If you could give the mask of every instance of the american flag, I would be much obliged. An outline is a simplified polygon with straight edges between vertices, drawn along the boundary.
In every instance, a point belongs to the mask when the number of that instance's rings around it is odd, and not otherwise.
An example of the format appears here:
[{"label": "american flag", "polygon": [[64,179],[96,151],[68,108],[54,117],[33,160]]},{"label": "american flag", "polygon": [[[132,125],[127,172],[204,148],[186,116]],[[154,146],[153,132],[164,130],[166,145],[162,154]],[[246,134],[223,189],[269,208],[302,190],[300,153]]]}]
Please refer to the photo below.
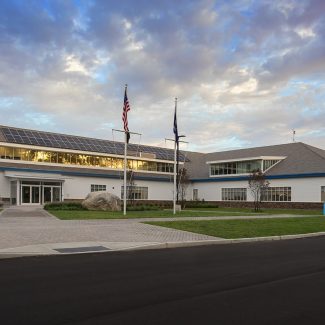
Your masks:
[{"label": "american flag", "polygon": [[126,132],[127,136],[127,143],[129,143],[130,137],[130,135],[128,125],[128,121],[127,114],[130,110],[130,107],[127,95],[127,88],[125,88],[124,102],[122,118],[124,126],[124,131]]}]

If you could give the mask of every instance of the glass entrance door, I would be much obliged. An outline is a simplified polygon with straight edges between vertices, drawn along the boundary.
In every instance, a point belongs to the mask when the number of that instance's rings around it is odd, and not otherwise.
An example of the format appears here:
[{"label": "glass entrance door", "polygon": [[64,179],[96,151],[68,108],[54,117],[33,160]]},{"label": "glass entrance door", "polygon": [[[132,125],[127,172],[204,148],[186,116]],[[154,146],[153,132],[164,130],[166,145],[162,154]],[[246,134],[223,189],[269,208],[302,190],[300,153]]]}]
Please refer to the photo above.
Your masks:
[{"label": "glass entrance door", "polygon": [[31,187],[29,186],[22,186],[22,201],[21,199],[22,204],[30,204],[30,197],[31,199],[30,191]]},{"label": "glass entrance door", "polygon": [[44,203],[48,203],[52,202],[52,188],[48,186],[44,186],[43,190],[44,192],[43,197]]},{"label": "glass entrance door", "polygon": [[44,185],[43,190],[43,198],[44,202],[42,203],[59,202],[61,201],[61,187],[57,186],[48,186]]},{"label": "glass entrance door", "polygon": [[30,185],[22,185],[21,198],[22,205],[23,204],[40,204],[40,186]]}]

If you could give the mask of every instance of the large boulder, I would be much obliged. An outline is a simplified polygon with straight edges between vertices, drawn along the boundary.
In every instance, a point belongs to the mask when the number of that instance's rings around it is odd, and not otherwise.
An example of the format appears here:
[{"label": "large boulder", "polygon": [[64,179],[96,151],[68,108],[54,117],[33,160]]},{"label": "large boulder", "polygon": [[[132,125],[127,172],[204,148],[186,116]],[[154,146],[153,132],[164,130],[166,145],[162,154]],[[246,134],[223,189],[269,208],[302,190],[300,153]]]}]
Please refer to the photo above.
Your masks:
[{"label": "large boulder", "polygon": [[96,192],[90,192],[82,203],[83,207],[88,209],[89,210],[93,210],[114,211],[120,211],[121,209],[121,201],[119,197],[115,195],[108,192],[100,191]]}]

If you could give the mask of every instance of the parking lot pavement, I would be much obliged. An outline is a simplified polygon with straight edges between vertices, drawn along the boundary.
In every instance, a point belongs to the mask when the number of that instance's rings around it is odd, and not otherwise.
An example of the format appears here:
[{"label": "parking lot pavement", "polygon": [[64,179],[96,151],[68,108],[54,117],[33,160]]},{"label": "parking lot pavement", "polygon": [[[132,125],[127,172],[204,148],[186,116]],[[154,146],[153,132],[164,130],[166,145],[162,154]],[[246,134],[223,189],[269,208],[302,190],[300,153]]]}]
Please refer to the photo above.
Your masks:
[{"label": "parking lot pavement", "polygon": [[[63,244],[70,243],[74,248],[77,242],[82,247],[83,245],[93,243],[98,246],[98,243],[106,243],[106,247],[109,249],[123,248],[144,246],[155,243],[201,241],[216,240],[216,237],[209,236],[144,224],[139,221],[134,219],[122,220],[59,220],[40,208],[31,207],[25,208],[9,208],[4,210],[0,216],[0,253],[11,252],[28,252],[37,253],[37,246],[39,246],[39,252],[45,254],[50,252],[49,249],[53,251],[53,247],[48,244]],[[123,243],[119,247],[116,243]]]}]

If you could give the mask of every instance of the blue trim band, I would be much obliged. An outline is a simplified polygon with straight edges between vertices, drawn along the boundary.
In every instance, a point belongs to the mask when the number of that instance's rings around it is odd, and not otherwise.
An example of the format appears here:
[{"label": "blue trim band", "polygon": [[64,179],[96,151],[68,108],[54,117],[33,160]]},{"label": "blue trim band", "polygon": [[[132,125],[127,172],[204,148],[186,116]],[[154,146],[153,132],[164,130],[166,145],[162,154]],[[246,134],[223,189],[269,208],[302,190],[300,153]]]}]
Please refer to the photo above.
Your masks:
[{"label": "blue trim band", "polygon": [[[36,173],[53,174],[57,174],[69,176],[69,175],[76,176],[91,177],[106,178],[117,179],[121,179],[121,176],[117,175],[107,174],[99,173],[101,174],[96,174],[79,172],[67,171],[52,170],[32,169],[28,168],[6,167],[0,167],[0,171],[6,171],[4,170],[15,171],[19,171]],[[157,177],[158,178],[147,176],[139,176],[135,175],[135,179],[138,180],[158,181],[165,182],[169,182],[171,181],[167,178]]]},{"label": "blue trim band", "polygon": [[[266,175],[265,178],[268,179],[285,179],[302,178],[323,177],[325,177],[325,173],[305,173],[303,174],[293,174],[273,175]],[[248,180],[250,176],[240,176],[236,177],[225,177],[209,178],[195,179],[191,179],[192,182],[224,182],[239,181]]]}]

